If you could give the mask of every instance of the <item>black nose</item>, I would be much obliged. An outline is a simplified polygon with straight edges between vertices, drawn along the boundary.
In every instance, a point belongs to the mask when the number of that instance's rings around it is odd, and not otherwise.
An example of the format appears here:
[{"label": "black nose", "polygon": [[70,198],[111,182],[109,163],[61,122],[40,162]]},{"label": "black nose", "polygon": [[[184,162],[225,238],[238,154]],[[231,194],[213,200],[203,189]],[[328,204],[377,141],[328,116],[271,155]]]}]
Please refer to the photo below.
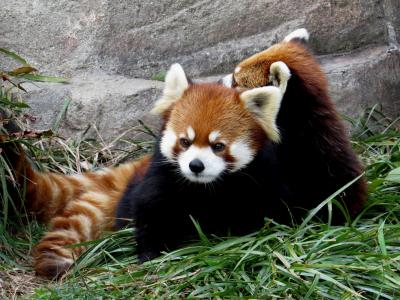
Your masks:
[{"label": "black nose", "polygon": [[197,159],[193,159],[189,164],[189,167],[192,172],[197,174],[202,172],[205,168],[204,165],[201,160]]}]

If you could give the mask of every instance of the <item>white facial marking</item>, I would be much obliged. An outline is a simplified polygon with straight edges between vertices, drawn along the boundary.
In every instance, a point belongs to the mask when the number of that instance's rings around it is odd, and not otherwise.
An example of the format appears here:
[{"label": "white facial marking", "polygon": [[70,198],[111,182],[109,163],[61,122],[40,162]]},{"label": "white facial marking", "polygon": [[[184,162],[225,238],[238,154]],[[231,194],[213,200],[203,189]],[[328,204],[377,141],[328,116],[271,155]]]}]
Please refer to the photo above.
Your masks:
[{"label": "white facial marking", "polygon": [[238,73],[241,69],[241,67],[236,67],[234,71],[234,73]]},{"label": "white facial marking", "polygon": [[[208,183],[214,181],[226,168],[226,164],[224,160],[220,157],[214,154],[210,147],[202,147],[202,148],[192,145],[187,151],[183,152],[179,155],[178,160],[179,166],[182,173],[186,178],[193,182],[204,183]],[[205,168],[202,172],[197,175],[191,171],[189,165],[194,159],[199,159],[203,164]]]},{"label": "white facial marking", "polygon": [[177,137],[175,133],[171,128],[168,128],[164,130],[163,135],[161,139],[160,148],[162,154],[169,159],[173,159],[173,149],[176,143]]},{"label": "white facial marking", "polygon": [[241,140],[238,140],[231,144],[230,149],[230,153],[235,159],[234,167],[232,171],[236,171],[244,167],[253,160],[254,156],[254,150],[252,150],[250,146],[245,141]]},{"label": "white facial marking", "polygon": [[195,132],[194,130],[191,126],[187,128],[187,134],[190,141],[193,141],[195,137]]},{"label": "white facial marking", "polygon": [[230,88],[232,87],[233,78],[233,74],[230,74],[222,78],[222,85],[223,85]]},{"label": "white facial marking", "polygon": [[220,135],[220,132],[218,131],[212,131],[209,135],[209,142],[211,143],[215,142]]},{"label": "white facial marking", "polygon": [[285,42],[289,42],[294,39],[299,39],[307,41],[309,40],[309,35],[308,31],[304,28],[300,28],[292,32],[285,37],[283,41]]}]

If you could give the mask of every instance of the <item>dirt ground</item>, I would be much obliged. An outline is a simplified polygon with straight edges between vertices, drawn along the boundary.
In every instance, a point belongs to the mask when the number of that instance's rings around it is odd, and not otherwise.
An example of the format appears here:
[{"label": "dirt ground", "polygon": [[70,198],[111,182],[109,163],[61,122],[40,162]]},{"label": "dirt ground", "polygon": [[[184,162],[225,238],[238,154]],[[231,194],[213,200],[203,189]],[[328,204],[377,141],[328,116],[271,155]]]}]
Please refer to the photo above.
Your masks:
[{"label": "dirt ground", "polygon": [[17,299],[24,296],[27,296],[32,293],[34,289],[40,287],[45,281],[36,276],[35,275],[34,271],[26,271],[19,269],[15,270],[6,270],[0,271],[0,299]]}]

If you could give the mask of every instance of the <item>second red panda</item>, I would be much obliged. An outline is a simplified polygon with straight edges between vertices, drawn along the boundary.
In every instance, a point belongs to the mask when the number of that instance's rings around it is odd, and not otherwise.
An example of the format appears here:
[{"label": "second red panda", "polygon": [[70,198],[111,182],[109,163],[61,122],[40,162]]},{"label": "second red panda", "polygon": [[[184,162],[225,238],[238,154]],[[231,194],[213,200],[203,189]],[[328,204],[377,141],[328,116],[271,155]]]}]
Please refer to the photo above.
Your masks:
[{"label": "second red panda", "polygon": [[[316,206],[322,201],[348,183],[362,174],[363,169],[356,155],[352,149],[343,123],[328,93],[328,84],[326,77],[319,64],[307,47],[309,35],[306,29],[299,29],[286,36],[283,42],[274,45],[264,51],[258,53],[239,63],[232,74],[224,78],[224,84],[230,87],[243,88],[255,88],[270,85],[277,85],[280,80],[271,66],[277,61],[281,61],[287,65],[291,73],[277,119],[277,125],[281,133],[281,141],[277,149],[277,153],[281,166],[281,171],[288,186],[293,195],[294,206],[302,210],[308,205]],[[362,177],[343,192],[337,198],[351,217],[357,215],[362,208],[367,198],[366,179]],[[333,217],[338,221],[343,220],[342,214],[338,213]],[[302,213],[294,213],[295,218]]]}]

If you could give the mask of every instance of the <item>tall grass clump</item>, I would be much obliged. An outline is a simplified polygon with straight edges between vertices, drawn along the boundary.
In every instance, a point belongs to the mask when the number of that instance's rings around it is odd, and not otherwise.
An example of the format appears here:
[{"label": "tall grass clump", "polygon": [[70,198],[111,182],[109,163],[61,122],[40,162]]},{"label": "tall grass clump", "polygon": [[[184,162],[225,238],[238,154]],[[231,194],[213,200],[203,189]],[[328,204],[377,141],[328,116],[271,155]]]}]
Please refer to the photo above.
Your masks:
[{"label": "tall grass clump", "polygon": [[[0,64],[0,141],[1,143],[0,148],[3,153],[11,152],[21,145],[25,145],[29,151],[34,148],[34,141],[52,134],[51,130],[47,131],[39,131],[29,130],[26,122],[35,118],[27,114],[25,109],[30,107],[24,100],[25,86],[28,82],[50,82],[67,83],[66,79],[62,78],[42,75],[23,58],[14,52],[0,48],[0,54],[12,60],[16,66],[13,70],[6,70]],[[3,227],[7,224],[9,213],[16,213],[13,215],[19,217],[17,209],[21,208],[14,201],[22,202],[22,199],[15,199],[23,197],[20,193],[21,189],[17,190],[16,194],[11,195],[9,189],[11,186],[16,187],[17,182],[13,173],[12,162],[7,161],[7,155],[0,156],[1,195],[1,209],[0,213]]]},{"label": "tall grass clump", "polygon": [[39,238],[43,228],[33,220],[29,218],[24,208],[24,184],[18,181],[14,172],[14,163],[20,158],[18,149],[22,146],[33,159],[39,153],[35,143],[52,135],[52,131],[36,131],[29,128],[28,123],[35,118],[25,112],[29,106],[24,100],[24,96],[27,91],[26,87],[28,83],[43,82],[66,83],[67,79],[42,75],[23,58],[14,52],[0,47],[0,55],[3,61],[8,60],[13,67],[10,71],[0,64],[0,298],[4,299],[11,295],[15,297],[26,290],[32,277],[26,273],[26,266],[30,265],[28,253]]}]

